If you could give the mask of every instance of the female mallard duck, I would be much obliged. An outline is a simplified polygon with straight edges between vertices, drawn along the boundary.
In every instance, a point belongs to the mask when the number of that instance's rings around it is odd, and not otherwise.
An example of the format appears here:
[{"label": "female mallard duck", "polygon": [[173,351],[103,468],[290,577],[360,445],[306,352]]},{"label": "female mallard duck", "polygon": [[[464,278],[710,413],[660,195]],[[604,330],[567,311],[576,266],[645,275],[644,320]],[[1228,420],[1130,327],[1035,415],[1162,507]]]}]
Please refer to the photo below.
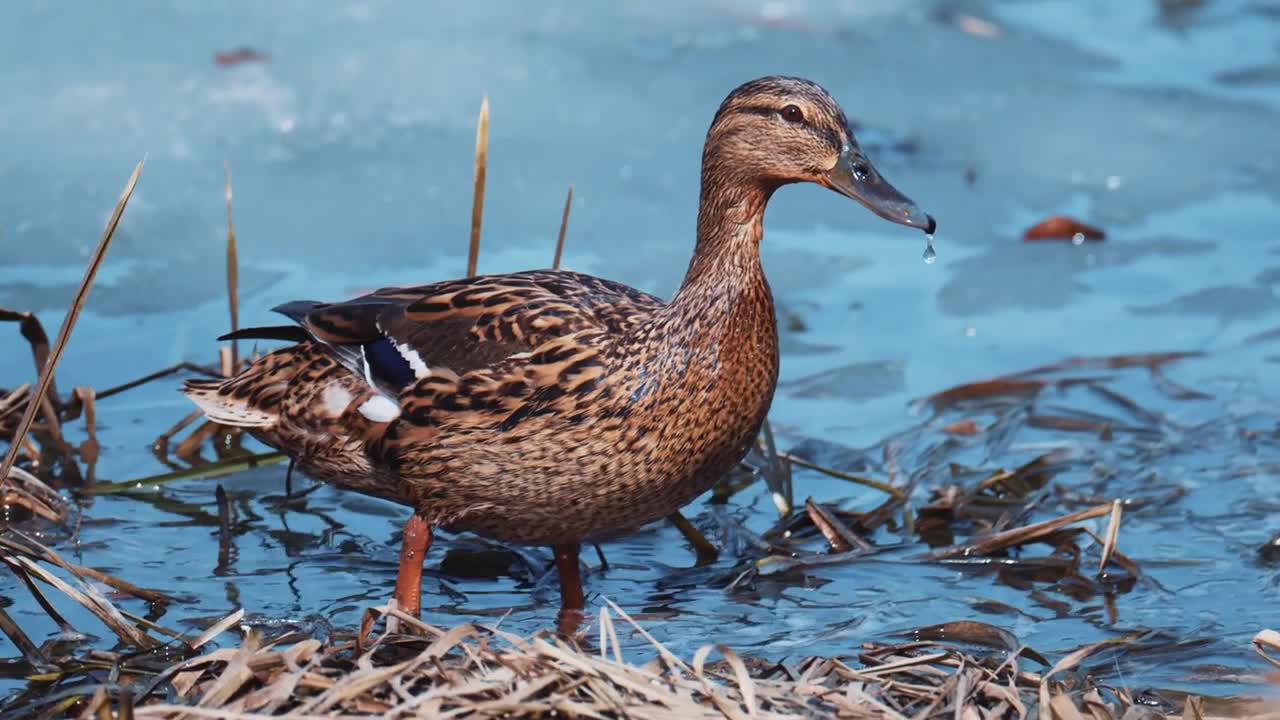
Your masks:
[{"label": "female mallard duck", "polygon": [[247,428],[262,441],[290,454],[304,472],[322,481],[406,504],[415,510],[405,527],[395,598],[406,612],[419,611],[422,560],[437,525],[468,530],[505,542],[548,545],[554,549],[564,609],[584,607],[578,564],[579,546],[665,517],[708,489],[747,453],[771,404],[779,365],[774,305],[759,255],[764,210],[773,191],[788,183],[812,181],[856,200],[886,219],[932,233],[936,222],[880,176],[861,151],[840,107],[821,86],[800,78],[763,77],[737,87],[721,104],[705,140],[696,248],[681,287],[669,303],[625,285],[575,272],[544,270],[454,280],[408,288],[387,288],[343,303],[293,302],[275,308],[298,325],[243,330],[226,337],[285,339],[297,344],[269,353],[228,381],[189,380],[184,391],[213,421]]}]

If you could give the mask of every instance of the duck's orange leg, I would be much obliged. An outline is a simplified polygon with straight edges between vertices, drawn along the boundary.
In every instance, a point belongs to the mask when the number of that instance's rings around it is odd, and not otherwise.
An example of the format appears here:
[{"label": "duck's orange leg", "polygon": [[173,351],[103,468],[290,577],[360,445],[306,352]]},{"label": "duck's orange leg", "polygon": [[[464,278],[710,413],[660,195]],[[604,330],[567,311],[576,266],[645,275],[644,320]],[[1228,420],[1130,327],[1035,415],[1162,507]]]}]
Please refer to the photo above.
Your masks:
[{"label": "duck's orange leg", "polygon": [[401,552],[394,596],[400,609],[409,615],[417,616],[420,610],[422,569],[426,554],[432,542],[433,536],[432,528],[429,522],[416,512],[409,519],[404,526]]},{"label": "duck's orange leg", "polygon": [[584,606],[584,597],[579,569],[579,545],[575,543],[554,545],[553,549],[561,588],[561,608],[565,610],[582,610]]},{"label": "duck's orange leg", "polygon": [[553,546],[561,592],[561,607],[557,617],[557,627],[559,632],[566,637],[573,637],[583,619],[584,598],[579,565],[579,552],[580,546],[576,543]]}]

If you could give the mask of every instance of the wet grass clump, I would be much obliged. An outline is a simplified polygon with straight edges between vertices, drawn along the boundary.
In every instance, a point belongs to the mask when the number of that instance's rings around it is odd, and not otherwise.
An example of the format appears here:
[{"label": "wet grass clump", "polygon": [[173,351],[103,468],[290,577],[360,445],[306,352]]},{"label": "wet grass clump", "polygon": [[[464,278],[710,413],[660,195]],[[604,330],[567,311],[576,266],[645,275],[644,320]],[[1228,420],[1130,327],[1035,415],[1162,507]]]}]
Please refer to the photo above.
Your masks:
[{"label": "wet grass clump", "polygon": [[[1094,681],[1083,663],[1143,637],[1123,637],[1083,647],[1052,664],[998,628],[972,621],[922,628],[898,644],[866,643],[843,655],[798,657],[772,661],[739,655],[726,645],[706,645],[687,659],[676,656],[612,601],[600,609],[593,632],[567,636],[547,632],[523,636],[503,631],[499,625],[462,624],[446,628],[426,624],[390,605],[368,609],[360,626],[319,638],[292,631],[271,635],[246,623],[241,609],[195,634],[184,634],[120,610],[87,581],[97,580],[154,605],[174,602],[171,597],[68,563],[36,540],[11,530],[0,537],[4,560],[62,626],[62,639],[37,647],[0,611],[0,625],[25,652],[25,666],[9,668],[26,676],[27,690],[5,703],[7,712],[30,717],[108,717],[375,716],[724,718],[893,717],[1048,717],[1117,718],[1154,710],[1151,699]],[[89,610],[120,639],[117,650],[79,649],[80,633],[60,618],[37,580]],[[1197,696],[1163,700],[1181,705],[1184,718],[1227,712],[1236,717],[1264,710],[1257,702],[1206,704]],[[206,650],[211,641],[232,630],[240,632],[239,644]],[[647,652],[625,651],[620,637],[643,637],[649,644]],[[49,568],[61,569],[70,579],[64,581]]]}]

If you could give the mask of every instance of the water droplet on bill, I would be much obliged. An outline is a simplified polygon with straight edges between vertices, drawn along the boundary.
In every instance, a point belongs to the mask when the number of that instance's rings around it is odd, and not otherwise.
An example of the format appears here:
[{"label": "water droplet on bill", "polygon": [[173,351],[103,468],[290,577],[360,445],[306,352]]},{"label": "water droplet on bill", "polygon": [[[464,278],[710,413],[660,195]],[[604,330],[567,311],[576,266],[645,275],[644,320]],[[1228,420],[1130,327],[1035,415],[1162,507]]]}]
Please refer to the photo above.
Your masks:
[{"label": "water droplet on bill", "polygon": [[933,245],[933,235],[929,233],[926,237],[926,246],[922,256],[923,259],[926,264],[933,264],[938,256]]}]

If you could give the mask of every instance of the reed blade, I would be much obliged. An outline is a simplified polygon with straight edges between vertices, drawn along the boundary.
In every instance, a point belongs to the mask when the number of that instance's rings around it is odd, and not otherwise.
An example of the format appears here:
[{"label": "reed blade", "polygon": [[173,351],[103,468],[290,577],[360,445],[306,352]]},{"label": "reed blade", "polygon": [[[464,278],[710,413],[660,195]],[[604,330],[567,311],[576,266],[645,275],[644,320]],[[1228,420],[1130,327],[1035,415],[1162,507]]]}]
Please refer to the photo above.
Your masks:
[{"label": "reed blade", "polygon": [[1123,503],[1118,499],[1113,501],[1107,530],[1099,564],[1099,574],[1103,574],[1115,551],[1120,527],[1123,508]]},{"label": "reed blade", "polygon": [[477,269],[487,166],[489,114],[489,105],[487,96],[482,99],[477,125],[475,156],[475,174],[469,250],[467,270],[467,277],[476,275]]},{"label": "reed blade", "polygon": [[[239,328],[238,285],[238,265],[236,237],[233,223],[232,202],[233,194],[231,173],[229,167],[229,162],[224,162],[225,187],[224,192],[226,215],[226,270],[231,333],[236,332]],[[238,341],[233,339],[231,346],[231,361],[233,371],[238,368]]]},{"label": "reed blade", "polygon": [[63,354],[71,332],[87,298],[90,288],[116,230],[123,213],[134,190],[145,162],[145,157],[134,169],[111,215],[95,250],[90,259],[73,301],[68,310],[50,354],[41,371],[35,389],[16,430],[0,468],[0,488],[8,483],[9,473],[15,462],[22,442],[28,433],[51,383],[55,369]]},{"label": "reed blade", "polygon": [[557,270],[560,268],[570,212],[573,198],[573,185],[570,183],[562,215],[552,269]]}]

